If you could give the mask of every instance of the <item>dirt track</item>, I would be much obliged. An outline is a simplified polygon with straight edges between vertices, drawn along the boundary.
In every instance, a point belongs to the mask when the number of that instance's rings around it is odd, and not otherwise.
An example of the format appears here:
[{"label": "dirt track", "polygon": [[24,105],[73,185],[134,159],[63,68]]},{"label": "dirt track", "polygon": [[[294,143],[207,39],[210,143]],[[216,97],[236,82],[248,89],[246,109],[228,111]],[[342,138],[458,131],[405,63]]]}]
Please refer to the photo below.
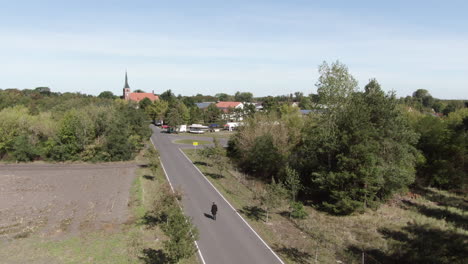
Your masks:
[{"label": "dirt track", "polygon": [[129,191],[135,175],[136,163],[110,163],[108,164],[74,164],[70,165],[42,164],[0,165],[0,241],[25,236],[35,232],[48,237],[59,237],[65,235],[100,229],[113,230],[128,219],[128,213]]}]

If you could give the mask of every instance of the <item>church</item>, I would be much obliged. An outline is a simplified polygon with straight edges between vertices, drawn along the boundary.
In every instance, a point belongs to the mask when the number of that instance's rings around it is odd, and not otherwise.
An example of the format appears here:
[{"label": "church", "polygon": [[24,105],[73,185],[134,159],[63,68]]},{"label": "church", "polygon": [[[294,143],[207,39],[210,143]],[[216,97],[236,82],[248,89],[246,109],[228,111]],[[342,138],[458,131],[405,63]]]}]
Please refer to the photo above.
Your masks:
[{"label": "church", "polygon": [[125,74],[125,85],[123,89],[123,98],[124,100],[128,100],[138,102],[146,98],[150,99],[152,101],[159,100],[159,97],[153,93],[131,93],[131,91],[128,82],[127,71]]}]

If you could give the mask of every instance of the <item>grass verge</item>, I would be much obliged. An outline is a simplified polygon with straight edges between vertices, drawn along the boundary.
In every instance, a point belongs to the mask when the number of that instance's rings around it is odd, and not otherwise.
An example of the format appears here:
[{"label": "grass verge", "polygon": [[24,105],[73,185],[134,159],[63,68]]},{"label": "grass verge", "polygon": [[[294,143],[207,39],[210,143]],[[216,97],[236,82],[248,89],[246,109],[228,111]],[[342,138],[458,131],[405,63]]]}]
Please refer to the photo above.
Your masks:
[{"label": "grass verge", "polygon": [[212,142],[203,140],[186,139],[181,139],[183,140],[177,140],[173,141],[174,143],[179,144],[186,144],[193,145],[194,142],[198,142],[198,145],[203,145],[212,144]]},{"label": "grass verge", "polygon": [[[162,188],[166,188],[167,182],[161,168],[153,169],[146,165],[151,163],[145,155],[146,149],[140,153],[136,159],[137,164],[142,164],[136,171],[136,176],[131,186],[128,203],[130,214],[129,221],[110,230],[105,229],[96,231],[83,232],[75,236],[66,236],[59,238],[46,237],[33,233],[28,236],[7,241],[0,240],[0,263],[45,263],[49,264],[76,263],[103,263],[116,264],[139,263],[158,263],[162,256],[163,243],[167,238],[158,226],[148,226],[145,217],[153,204],[159,201]],[[179,262],[183,264],[199,263],[196,254],[190,258]],[[64,226],[68,223],[64,222]]]},{"label": "grass verge", "polygon": [[187,135],[195,137],[205,137],[214,138],[212,137],[219,138],[224,138],[228,139],[236,132],[222,130],[224,131],[214,132],[208,132],[201,134],[189,133],[185,133],[173,134],[176,135]]},{"label": "grass verge", "polygon": [[[309,216],[303,220],[290,219],[287,205],[273,212],[269,221],[265,223],[265,213],[260,204],[258,195],[264,188],[263,184],[239,172],[231,164],[221,172],[212,159],[207,159],[186,148],[185,153],[213,184],[247,220],[260,235],[280,256],[287,263],[363,263],[379,264],[390,263],[468,263],[468,253],[466,249],[468,245],[468,218],[466,212],[468,205],[467,197],[429,188],[413,193],[397,196],[391,201],[383,205],[377,211],[369,210],[363,213],[349,216],[333,216],[317,210],[310,204],[304,208]],[[225,159],[219,162],[230,163]]]}]

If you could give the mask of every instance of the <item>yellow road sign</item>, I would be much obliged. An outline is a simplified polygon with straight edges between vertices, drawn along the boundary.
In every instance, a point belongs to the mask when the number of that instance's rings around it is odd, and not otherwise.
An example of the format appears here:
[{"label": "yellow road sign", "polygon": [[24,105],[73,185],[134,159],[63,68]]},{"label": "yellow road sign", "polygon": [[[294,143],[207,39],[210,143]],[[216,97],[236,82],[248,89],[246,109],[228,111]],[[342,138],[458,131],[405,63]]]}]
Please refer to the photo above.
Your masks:
[{"label": "yellow road sign", "polygon": [[198,146],[198,142],[193,142],[193,146]]}]

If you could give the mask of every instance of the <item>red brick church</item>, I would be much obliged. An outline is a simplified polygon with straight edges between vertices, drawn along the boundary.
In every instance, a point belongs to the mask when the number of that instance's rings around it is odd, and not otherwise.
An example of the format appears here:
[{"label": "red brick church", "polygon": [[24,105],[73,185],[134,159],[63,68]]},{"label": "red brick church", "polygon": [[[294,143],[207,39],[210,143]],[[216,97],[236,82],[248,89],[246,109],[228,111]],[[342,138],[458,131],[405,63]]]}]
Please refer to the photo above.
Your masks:
[{"label": "red brick church", "polygon": [[153,93],[131,93],[130,88],[128,83],[127,72],[125,74],[125,85],[123,89],[123,97],[125,100],[129,100],[138,102],[146,98],[150,99],[152,101],[159,100],[159,97]]}]

